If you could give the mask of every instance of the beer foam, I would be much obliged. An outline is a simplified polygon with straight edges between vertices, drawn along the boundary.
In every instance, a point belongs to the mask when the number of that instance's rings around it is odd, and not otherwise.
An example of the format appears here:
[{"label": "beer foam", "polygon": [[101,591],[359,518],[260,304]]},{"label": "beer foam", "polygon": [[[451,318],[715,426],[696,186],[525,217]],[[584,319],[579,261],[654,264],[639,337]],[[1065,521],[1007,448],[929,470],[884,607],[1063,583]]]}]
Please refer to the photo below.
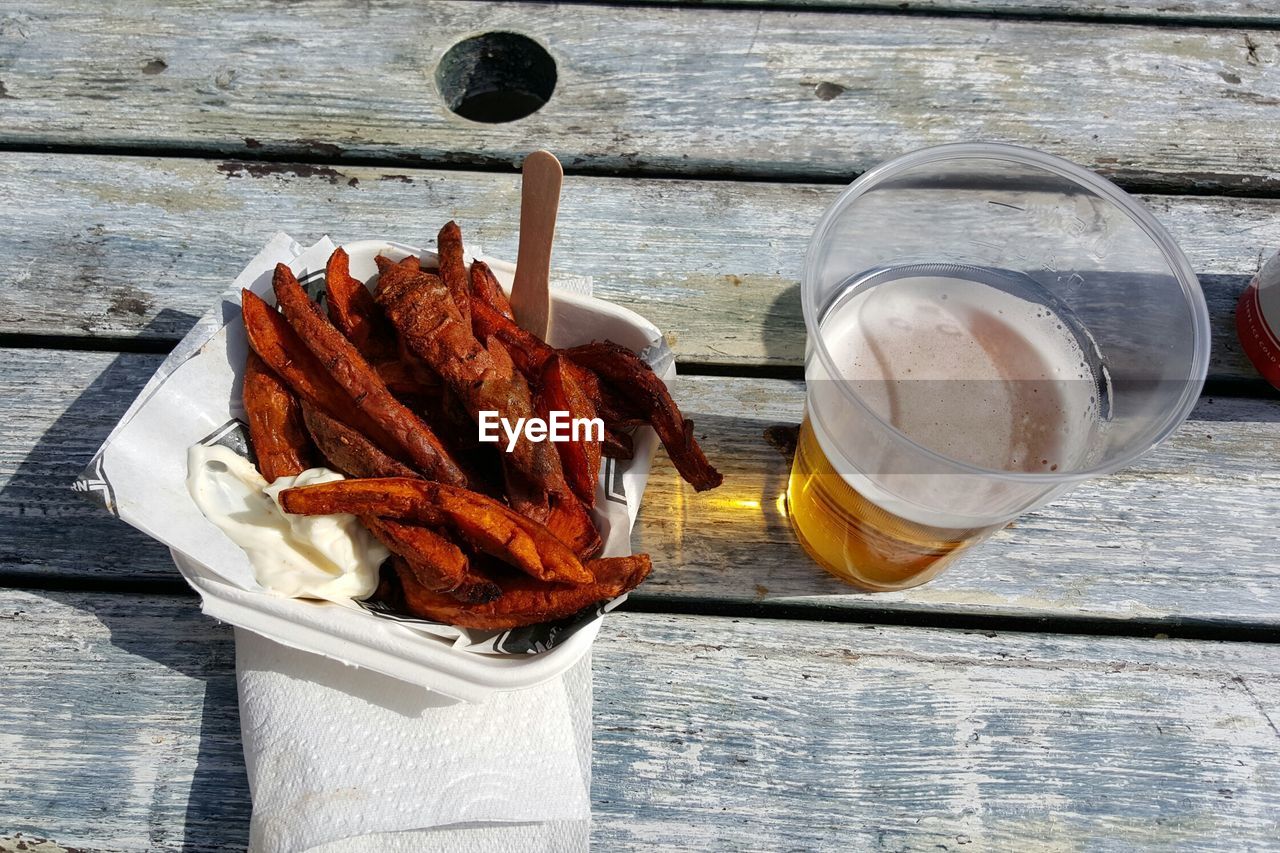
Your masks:
[{"label": "beer foam", "polygon": [[989,469],[1028,472],[1064,471],[1083,463],[1099,419],[1098,386],[1081,344],[1067,322],[1045,305],[988,284],[963,278],[921,275],[890,280],[858,292],[833,308],[822,324],[823,338],[838,370],[876,414],[921,445],[956,460]]}]

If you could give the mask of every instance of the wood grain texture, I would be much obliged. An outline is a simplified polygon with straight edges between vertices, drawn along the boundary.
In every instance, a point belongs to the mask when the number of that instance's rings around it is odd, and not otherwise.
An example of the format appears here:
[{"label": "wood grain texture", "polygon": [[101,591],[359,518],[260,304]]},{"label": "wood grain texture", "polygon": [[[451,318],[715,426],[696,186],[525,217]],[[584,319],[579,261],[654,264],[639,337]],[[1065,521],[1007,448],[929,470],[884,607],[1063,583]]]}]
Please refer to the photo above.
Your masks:
[{"label": "wood grain texture", "polygon": [[[626,615],[606,627],[594,661],[596,676],[595,820],[624,847],[635,849],[930,850],[934,849],[1061,850],[1149,847],[1225,849],[1276,845],[1276,814],[1269,801],[1236,802],[1275,784],[1277,684],[1269,648],[1029,635],[965,635],[953,632]],[[1212,658],[1225,653],[1221,674]]]},{"label": "wood grain texture", "polygon": [[[1270,648],[1256,645],[863,627],[800,621],[745,620],[615,613],[607,619],[594,653],[593,843],[600,850],[814,849],[911,850],[972,844],[974,849],[1275,849],[1280,772],[1280,669]],[[221,851],[243,849],[249,806],[238,733],[231,631],[201,616],[191,599],[0,591],[0,668],[7,686],[0,700],[0,826],[71,847],[114,850]]]},{"label": "wood grain texture", "polygon": [[[1274,25],[1280,21],[1274,6],[1261,0],[1186,0],[1179,2],[1164,0],[1080,0],[1073,2],[1058,0],[910,0],[906,3],[886,0],[745,0],[729,0],[730,5],[788,7],[803,9],[830,9],[923,13],[954,13],[999,16],[1043,16],[1140,22],[1144,23],[1191,20],[1218,23],[1249,23],[1259,25]],[[640,3],[648,2],[694,6],[723,3],[725,0],[633,0]]]},{"label": "wood grain texture", "polygon": [[[517,175],[346,167],[338,169],[177,159],[0,154],[0,193],[12,215],[0,218],[0,332],[177,339],[206,310],[272,233],[280,228],[307,242],[327,233],[340,241],[380,236],[430,246],[437,228],[452,217],[461,222],[468,244],[502,257],[516,257],[520,184]],[[804,332],[797,282],[806,245],[822,212],[841,190],[834,186],[569,177],[563,193],[554,262],[563,272],[593,276],[597,294],[642,313],[663,328],[683,363],[797,365],[803,360]],[[1280,247],[1280,201],[1146,195],[1141,200],[1166,225],[1188,255],[1204,287],[1212,319],[1212,377],[1257,379],[1256,371],[1241,352],[1234,329],[1235,302],[1264,257]]]},{"label": "wood grain texture", "polygon": [[[138,0],[109,4],[40,0],[6,16],[0,39],[4,89],[0,143],[86,145],[221,153],[297,154],[513,165],[534,146],[555,150],[572,169],[844,179],[898,153],[934,143],[987,139],[1035,145],[1140,185],[1180,190],[1270,191],[1280,186],[1275,148],[1280,79],[1272,70],[1280,53],[1275,30],[1151,28],[1070,22],[780,11],[502,3],[321,0],[284,6],[264,0],[159,6]],[[469,122],[449,112],[434,83],[435,70],[446,50],[462,38],[487,31],[517,31],[546,46],[558,66],[556,88],[545,108],[519,122],[487,125]]]},{"label": "wood grain texture", "polygon": [[[635,597],[659,607],[695,601],[729,602],[766,608],[799,605],[829,607],[844,612],[961,613],[1280,626],[1280,535],[1270,520],[1280,515],[1280,401],[1207,398],[1170,442],[1126,471],[1083,486],[1052,504],[1020,519],[939,579],[919,589],[894,594],[860,595],[818,570],[801,551],[778,505],[789,463],[763,439],[763,430],[773,423],[798,422],[803,402],[801,384],[779,380],[690,377],[675,383],[676,396],[726,482],[719,490],[696,495],[678,477],[660,452],[633,539],[634,548],[651,553],[656,569]],[[8,349],[0,389],[7,415],[0,451],[0,572],[66,580],[175,578],[166,550],[106,515],[67,488],[160,360],[158,356]]]},{"label": "wood grain texture", "polygon": [[0,806],[5,834],[22,833],[81,850],[243,850],[247,839],[248,794],[243,764],[234,672],[235,654],[230,629],[200,615],[195,600],[115,596],[38,594],[6,591],[0,594],[0,644],[9,650],[0,660],[5,687],[0,718]]}]

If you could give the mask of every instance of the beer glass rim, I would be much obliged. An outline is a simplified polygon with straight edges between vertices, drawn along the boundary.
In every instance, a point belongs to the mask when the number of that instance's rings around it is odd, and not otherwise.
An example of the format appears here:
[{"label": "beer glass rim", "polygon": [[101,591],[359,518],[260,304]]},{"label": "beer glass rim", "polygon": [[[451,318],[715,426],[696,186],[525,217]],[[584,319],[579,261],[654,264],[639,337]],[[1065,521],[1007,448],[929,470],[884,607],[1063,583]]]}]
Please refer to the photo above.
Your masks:
[{"label": "beer glass rim", "polygon": [[877,184],[918,166],[950,160],[1003,160],[1036,167],[1068,180],[1107,200],[1132,220],[1159,250],[1171,273],[1178,282],[1192,315],[1194,341],[1191,360],[1182,395],[1153,433],[1151,441],[1086,469],[1063,472],[1017,472],[972,465],[925,447],[889,423],[858,397],[847,383],[838,383],[844,398],[889,431],[895,439],[931,460],[948,465],[963,473],[1027,483],[1062,483],[1082,481],[1124,468],[1162,442],[1181,425],[1198,401],[1207,372],[1210,347],[1209,315],[1202,289],[1189,261],[1168,232],[1142,205],[1112,182],[1066,159],[1030,148],[1003,143],[952,143],[915,150],[874,166],[848,185],[825,211],[815,230],[804,259],[801,281],[802,307],[808,337],[828,376],[841,375],[821,335],[819,306],[804,297],[804,291],[814,291],[818,256],[835,221],[847,206]]}]

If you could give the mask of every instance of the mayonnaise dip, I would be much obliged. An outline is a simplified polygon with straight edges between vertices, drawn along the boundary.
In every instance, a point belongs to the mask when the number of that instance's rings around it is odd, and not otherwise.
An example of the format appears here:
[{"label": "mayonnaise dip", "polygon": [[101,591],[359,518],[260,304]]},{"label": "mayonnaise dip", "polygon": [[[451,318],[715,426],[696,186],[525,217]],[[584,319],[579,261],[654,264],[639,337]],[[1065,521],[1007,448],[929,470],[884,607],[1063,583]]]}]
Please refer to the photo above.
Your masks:
[{"label": "mayonnaise dip", "polygon": [[250,462],[223,446],[195,446],[189,449],[187,487],[191,497],[204,515],[247,553],[258,582],[269,591],[288,597],[309,598],[341,602],[370,596],[377,586],[379,567],[390,554],[353,515],[304,516],[285,513],[278,503],[278,494],[289,487],[342,480],[344,476],[325,468],[311,468],[294,477],[280,477],[269,485]]}]

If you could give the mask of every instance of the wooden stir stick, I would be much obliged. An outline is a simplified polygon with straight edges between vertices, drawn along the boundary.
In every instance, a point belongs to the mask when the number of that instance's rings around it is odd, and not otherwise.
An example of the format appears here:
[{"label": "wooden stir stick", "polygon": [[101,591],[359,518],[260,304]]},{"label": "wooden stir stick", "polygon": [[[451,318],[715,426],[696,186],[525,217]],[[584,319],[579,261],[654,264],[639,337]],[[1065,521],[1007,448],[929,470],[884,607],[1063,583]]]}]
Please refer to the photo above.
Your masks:
[{"label": "wooden stir stick", "polygon": [[521,211],[517,262],[511,296],[511,304],[517,324],[546,341],[550,328],[549,298],[549,276],[553,239],[563,176],[561,164],[551,152],[539,150],[525,157],[522,170]]}]

